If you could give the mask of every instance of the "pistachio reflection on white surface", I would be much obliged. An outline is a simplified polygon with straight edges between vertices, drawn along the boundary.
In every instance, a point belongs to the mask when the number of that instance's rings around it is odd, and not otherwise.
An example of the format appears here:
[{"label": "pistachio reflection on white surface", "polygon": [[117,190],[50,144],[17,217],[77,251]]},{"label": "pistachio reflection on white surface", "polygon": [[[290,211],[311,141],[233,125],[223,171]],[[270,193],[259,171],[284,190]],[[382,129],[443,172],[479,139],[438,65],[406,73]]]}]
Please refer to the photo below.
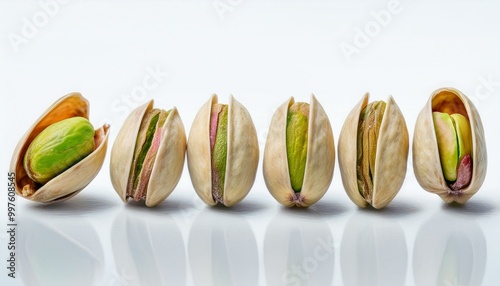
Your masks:
[{"label": "pistachio reflection on white surface", "polygon": [[327,224],[322,220],[316,216],[308,217],[305,209],[304,212],[292,213],[287,210],[278,213],[275,218],[271,221],[266,230],[264,244],[264,262],[266,279],[267,285],[328,285],[332,284],[334,264],[334,247],[332,234]]},{"label": "pistachio reflection on white surface", "polygon": [[190,231],[188,245],[188,254],[194,285],[201,285],[205,286],[216,285],[246,285],[253,286],[258,285],[259,277],[259,263],[257,245],[253,232],[249,224],[244,217],[229,210],[219,209],[211,209],[207,208],[198,214],[193,223]]},{"label": "pistachio reflection on white surface", "polygon": [[421,226],[416,237],[413,256],[413,267],[415,286],[423,285],[427,286],[440,285],[482,285],[486,262],[487,254],[486,240],[483,231],[479,225],[473,220],[464,216],[448,213],[441,211],[433,216]]},{"label": "pistachio reflection on white surface", "polygon": [[19,230],[23,231],[19,238],[19,272],[25,285],[49,285],[53,286],[62,285],[72,285],[79,286],[98,285],[102,283],[104,264],[103,250],[97,233],[91,223],[84,219],[78,218],[70,220],[63,216],[59,216],[48,213],[34,213],[30,211],[26,211],[23,216],[19,216]]},{"label": "pistachio reflection on white surface", "polygon": [[113,224],[111,239],[116,272],[111,279],[110,285],[186,285],[186,264],[185,247],[181,232],[176,223],[168,214],[153,212],[140,208],[126,208],[117,214]]},{"label": "pistachio reflection on white surface", "polygon": [[357,212],[349,220],[346,225],[342,239],[340,254],[340,263],[344,285],[381,285],[385,286],[394,285],[396,286],[405,285],[408,255],[404,232],[399,224],[395,222],[393,217],[386,218],[373,213]]}]

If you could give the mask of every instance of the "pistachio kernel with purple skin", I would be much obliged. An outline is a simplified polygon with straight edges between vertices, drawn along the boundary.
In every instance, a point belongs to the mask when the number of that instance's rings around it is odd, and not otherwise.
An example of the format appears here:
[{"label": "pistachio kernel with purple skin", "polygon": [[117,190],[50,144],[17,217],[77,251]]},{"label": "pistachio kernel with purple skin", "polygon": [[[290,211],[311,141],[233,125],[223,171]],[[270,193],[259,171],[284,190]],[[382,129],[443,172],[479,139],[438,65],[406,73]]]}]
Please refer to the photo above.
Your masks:
[{"label": "pistachio kernel with purple skin", "polygon": [[136,142],[133,159],[128,182],[126,198],[132,198],[137,201],[146,199],[148,185],[155,162],[156,156],[160,146],[162,135],[163,137],[163,127],[171,110],[166,111],[161,109],[152,109],[147,112],[142,120]]},{"label": "pistachio kernel with purple skin", "polygon": [[187,144],[187,165],[195,192],[208,206],[224,205],[226,207],[231,207],[243,200],[250,190],[254,182],[258,164],[259,150],[256,130],[248,110],[231,95],[227,104],[219,104],[217,95],[213,94],[207,102],[201,107],[192,123]]},{"label": "pistachio kernel with purple skin", "polygon": [[488,159],[485,134],[480,114],[470,99],[459,90],[451,87],[444,87],[433,91],[419,114],[415,124],[413,140],[413,169],[418,183],[425,191],[436,194],[446,203],[453,203],[464,204],[480,190],[486,176]]},{"label": "pistachio kernel with purple skin", "polygon": [[214,104],[211,111],[210,130],[210,142],[212,179],[212,195],[214,200],[222,204],[224,204],[223,198],[226,169],[227,153],[227,142],[228,120],[228,105],[222,104]]},{"label": "pistachio kernel with purple skin", "polygon": [[472,169],[473,161],[471,156],[472,152],[472,135],[469,120],[464,116],[458,113],[450,114],[442,112],[432,112],[433,120],[443,174],[446,181],[451,190],[459,193],[461,189],[465,188],[470,184],[472,177]]}]

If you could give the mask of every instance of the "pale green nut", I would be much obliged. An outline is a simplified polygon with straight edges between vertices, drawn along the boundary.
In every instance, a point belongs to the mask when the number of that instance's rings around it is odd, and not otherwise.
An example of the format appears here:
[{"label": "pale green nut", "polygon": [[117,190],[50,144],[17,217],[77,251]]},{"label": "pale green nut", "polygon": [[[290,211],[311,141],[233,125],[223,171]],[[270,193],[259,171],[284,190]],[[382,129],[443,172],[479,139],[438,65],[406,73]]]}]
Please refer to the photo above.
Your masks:
[{"label": "pale green nut", "polygon": [[160,145],[161,131],[171,110],[166,111],[164,110],[155,108],[148,111],[142,120],[137,137],[134,153],[134,159],[131,167],[127,191],[127,196],[132,197],[137,201],[142,199],[146,199],[147,187],[148,186],[152,171]]},{"label": "pale green nut", "polygon": [[433,112],[433,119],[437,140],[439,153],[444,177],[447,181],[452,182],[457,181],[457,167],[461,159],[466,155],[470,155],[472,151],[472,138],[470,125],[467,118],[460,114],[450,114],[438,112]]},{"label": "pale green nut", "polygon": [[91,123],[86,119],[82,117],[72,117],[55,123],[49,126],[39,133],[29,146],[24,158],[24,167],[29,177],[34,181],[40,184],[44,184],[83,159],[94,150],[94,129]]},{"label": "pale green nut", "polygon": [[300,192],[303,184],[306,164],[308,145],[308,132],[309,110],[309,103],[298,102],[291,105],[289,108],[287,116],[286,137],[286,144],[289,172],[292,189],[296,192]]},{"label": "pale green nut", "polygon": [[228,119],[228,105],[220,104],[214,104],[211,111],[210,139],[211,149],[212,184],[212,194],[214,199],[218,202],[223,203],[225,177],[226,173],[227,153]]}]

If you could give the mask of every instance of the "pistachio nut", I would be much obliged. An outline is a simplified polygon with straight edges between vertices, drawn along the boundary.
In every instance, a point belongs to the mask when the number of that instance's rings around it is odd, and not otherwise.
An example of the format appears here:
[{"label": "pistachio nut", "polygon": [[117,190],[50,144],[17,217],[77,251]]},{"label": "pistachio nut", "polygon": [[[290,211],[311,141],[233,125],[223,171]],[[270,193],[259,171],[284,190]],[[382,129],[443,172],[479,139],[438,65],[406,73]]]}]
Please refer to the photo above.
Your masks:
[{"label": "pistachio nut", "polygon": [[153,107],[155,101],[151,100],[132,111],[126,119],[118,134],[111,150],[110,169],[110,174],[113,187],[124,203],[133,198],[136,201],[144,200],[147,207],[156,206],[168,197],[176,186],[183,171],[186,146],[186,139],[184,127],[178,112],[175,107],[167,111]]},{"label": "pistachio nut", "polygon": [[259,150],[256,132],[251,116],[243,105],[231,96],[228,105],[218,104],[218,97],[214,94],[201,108],[194,119],[189,136],[187,150],[188,167],[194,189],[200,198],[208,205],[212,206],[219,203],[229,207],[238,203],[248,194],[254,182],[258,163]]},{"label": "pistachio nut", "polygon": [[332,180],[335,161],[335,151],[333,134],[329,119],[321,105],[313,95],[311,95],[310,104],[301,102],[295,103],[293,96],[287,100],[276,110],[271,121],[264,151],[263,173],[266,185],[272,196],[280,203],[286,206],[308,207],[315,203],[326,193]]},{"label": "pistachio nut", "polygon": [[414,131],[413,148],[413,167],[418,182],[425,190],[437,194],[447,203],[453,202],[464,203],[479,190],[485,178],[487,163],[487,156],[484,133],[481,120],[478,111],[470,100],[458,90],[451,88],[442,88],[433,92],[428,101],[418,116]]},{"label": "pistachio nut", "polygon": [[86,118],[80,117],[72,117],[52,124],[39,133],[29,146],[24,157],[24,167],[29,177],[37,183],[44,184],[84,158],[94,150],[94,129],[92,125]]},{"label": "pistachio nut", "polygon": [[50,203],[64,201],[74,196],[90,183],[99,171],[104,161],[106,152],[109,132],[109,125],[105,124],[95,131],[88,119],[89,111],[89,102],[79,93],[74,92],[62,97],[46,110],[25,134],[18,143],[11,160],[10,170],[15,173],[16,193],[20,196],[36,202]]},{"label": "pistachio nut", "polygon": [[366,93],[361,100],[348,115],[340,133],[338,150],[340,168],[343,185],[350,199],[359,207],[366,207],[368,204],[377,209],[382,208],[389,204],[399,191],[405,178],[409,145],[409,136],[404,118],[399,108],[393,98],[389,96],[387,102],[379,101],[368,104],[370,94]]}]

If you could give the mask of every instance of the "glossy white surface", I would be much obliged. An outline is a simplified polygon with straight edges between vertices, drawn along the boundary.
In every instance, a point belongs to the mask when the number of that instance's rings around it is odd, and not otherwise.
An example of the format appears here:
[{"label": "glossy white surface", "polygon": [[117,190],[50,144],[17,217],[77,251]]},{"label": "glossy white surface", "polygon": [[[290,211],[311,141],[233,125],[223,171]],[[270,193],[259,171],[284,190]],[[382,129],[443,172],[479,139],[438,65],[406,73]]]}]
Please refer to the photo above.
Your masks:
[{"label": "glossy white surface", "polygon": [[358,209],[337,189],[309,209],[288,209],[277,206],[269,194],[255,192],[233,209],[205,207],[190,189],[180,189],[156,209],[147,209],[136,203],[122,206],[117,197],[101,194],[112,190],[93,187],[63,205],[47,206],[23,203],[19,211],[19,233],[21,285],[63,285],[70,280],[72,285],[336,285],[478,285],[493,285],[498,276],[496,266],[500,264],[498,240],[500,234],[496,226],[499,215],[497,204],[478,198],[471,201],[464,207],[448,206],[435,199],[412,201],[407,188],[383,211]]},{"label": "glossy white surface", "polygon": [[[445,205],[440,198],[421,189],[413,174],[410,155],[405,183],[393,202],[384,210],[358,209],[348,198],[343,189],[337,163],[331,188],[317,204],[308,209],[286,209],[278,205],[265,188],[260,160],[256,181],[247,198],[232,209],[206,207],[193,191],[186,165],[178,186],[167,200],[151,210],[138,203],[123,204],[112,188],[109,178],[109,152],[102,170],[92,183],[75,198],[59,205],[41,205],[17,198],[19,277],[14,281],[6,277],[7,237],[5,231],[0,232],[0,285],[482,285],[497,285],[500,280],[500,197],[497,179],[500,168],[500,135],[497,117],[500,100],[500,4],[494,1],[399,1],[399,8],[359,52],[348,59],[341,50],[342,43],[353,44],[358,30],[370,26],[380,12],[397,3],[389,1],[221,1],[232,5],[222,21],[212,1],[91,1],[62,3],[44,25],[37,26],[17,51],[9,39],[13,33],[23,36],[23,26],[45,10],[36,2],[0,1],[0,92],[5,102],[0,105],[1,129],[0,175],[5,185],[11,153],[24,132],[53,101],[70,91],[79,91],[91,101],[90,120],[96,126],[105,122],[111,123],[110,145],[129,111],[152,98],[157,106],[167,109],[176,105],[188,133],[197,110],[215,91],[221,102],[227,102],[230,93],[247,108],[253,118],[259,138],[261,160],[269,122],[274,111],[287,97],[294,96],[297,101],[307,101],[311,92],[321,102],[330,119],[336,143],[345,117],[367,90],[373,100],[385,99],[391,94],[404,114],[411,140],[416,117],[433,90],[445,86],[457,87],[474,101],[482,117],[488,148],[488,173],[483,187],[465,206]],[[0,194],[0,221],[3,230],[7,221],[5,186]]]}]

